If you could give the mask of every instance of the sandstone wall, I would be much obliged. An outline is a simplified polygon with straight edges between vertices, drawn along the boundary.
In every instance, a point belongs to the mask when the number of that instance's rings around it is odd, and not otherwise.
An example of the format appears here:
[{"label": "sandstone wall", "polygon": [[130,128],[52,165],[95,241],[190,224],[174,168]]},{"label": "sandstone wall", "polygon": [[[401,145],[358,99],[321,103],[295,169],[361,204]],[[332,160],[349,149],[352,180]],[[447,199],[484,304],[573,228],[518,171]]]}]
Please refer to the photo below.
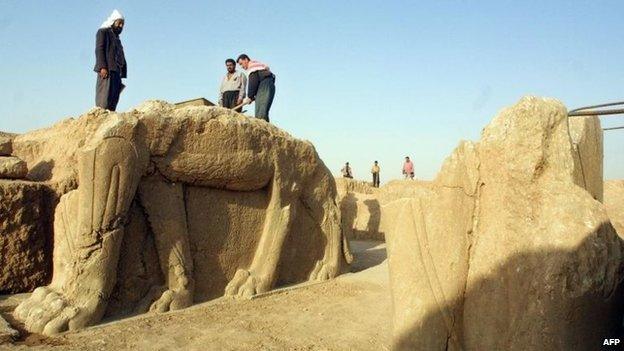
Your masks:
[{"label": "sandstone wall", "polygon": [[49,283],[51,272],[52,248],[53,239],[52,232],[52,217],[56,196],[46,185],[34,182],[25,181],[5,180],[0,180],[0,295],[5,294],[32,291],[35,287]]},{"label": "sandstone wall", "polygon": [[395,206],[385,206],[397,199],[420,197],[423,191],[431,188],[432,182],[416,180],[394,180],[390,181],[380,188],[374,188],[367,182],[341,178],[335,178],[338,190],[338,202],[340,206],[342,217],[342,227],[348,238],[358,240],[385,240],[384,233],[391,228],[398,214]]},{"label": "sandstone wall", "polygon": [[370,183],[366,182],[343,178],[336,178],[338,193],[337,201],[340,207],[341,213],[341,220],[342,230],[349,239],[362,240],[384,240],[384,235],[383,231],[380,227],[381,221],[381,205],[379,199],[380,189],[372,187]]},{"label": "sandstone wall", "polygon": [[[530,97],[503,111],[486,127],[478,143],[462,143],[447,160],[435,181],[416,192],[415,197],[391,202],[385,206],[393,209],[394,225],[387,233],[391,286],[394,304],[395,350],[525,350],[596,349],[606,335],[616,335],[622,317],[621,273],[624,266],[624,245],[612,226],[604,206],[593,198],[600,198],[601,172],[597,162],[602,155],[585,154],[584,150],[600,150],[595,121],[585,120],[591,126],[570,131],[565,107],[555,100]],[[585,170],[585,182],[579,175],[579,154],[585,165],[595,163],[595,169]]]},{"label": "sandstone wall", "polygon": [[617,231],[620,237],[624,238],[624,180],[607,180],[604,184],[604,203],[608,213],[611,222]]},{"label": "sandstone wall", "polygon": [[574,148],[575,172],[575,182],[588,191],[593,197],[599,201],[603,201],[603,190],[604,186],[603,175],[603,132],[601,127],[600,120],[598,116],[569,117],[569,126],[570,134]]}]

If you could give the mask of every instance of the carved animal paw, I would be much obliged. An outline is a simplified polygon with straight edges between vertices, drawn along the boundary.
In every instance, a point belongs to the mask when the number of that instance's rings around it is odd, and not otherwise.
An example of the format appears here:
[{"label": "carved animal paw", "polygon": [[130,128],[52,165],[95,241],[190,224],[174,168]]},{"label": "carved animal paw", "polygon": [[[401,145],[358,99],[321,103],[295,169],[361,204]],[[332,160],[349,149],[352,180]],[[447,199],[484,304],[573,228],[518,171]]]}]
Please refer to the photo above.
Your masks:
[{"label": "carved animal paw", "polygon": [[159,299],[152,303],[149,311],[156,312],[164,312],[182,309],[191,306],[193,302],[193,297],[190,291],[185,289],[178,291],[170,289],[166,289],[162,294]]},{"label": "carved animal paw", "polygon": [[228,284],[225,289],[225,296],[235,296],[249,298],[257,294],[269,291],[270,285],[267,279],[256,275],[251,271],[239,269],[233,278]]},{"label": "carved animal paw", "polygon": [[309,281],[322,281],[330,279],[336,277],[339,273],[338,264],[334,263],[329,263],[325,260],[318,260],[314,268],[309,277]]},{"label": "carved animal paw", "polygon": [[29,331],[51,335],[70,330],[78,329],[86,326],[95,313],[93,306],[98,303],[97,298],[80,302],[87,302],[81,305],[82,309],[73,305],[61,294],[48,287],[38,287],[28,299],[24,301],[15,309],[14,314],[17,319],[23,322]]}]

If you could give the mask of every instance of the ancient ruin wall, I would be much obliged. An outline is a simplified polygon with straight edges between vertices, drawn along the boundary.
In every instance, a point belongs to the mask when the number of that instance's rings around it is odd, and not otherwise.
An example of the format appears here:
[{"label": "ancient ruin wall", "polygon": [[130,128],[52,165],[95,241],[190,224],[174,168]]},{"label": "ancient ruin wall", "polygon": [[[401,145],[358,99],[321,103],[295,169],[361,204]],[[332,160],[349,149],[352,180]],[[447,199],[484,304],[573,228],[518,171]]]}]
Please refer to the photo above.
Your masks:
[{"label": "ancient ruin wall", "polygon": [[[431,350],[539,349],[547,350],[596,348],[606,335],[615,335],[622,314],[620,293],[624,246],[614,230],[604,206],[593,198],[600,198],[601,169],[590,169],[580,173],[579,153],[582,160],[601,160],[601,155],[589,155],[585,150],[601,150],[600,137],[577,135],[570,131],[565,107],[556,100],[528,97],[502,112],[485,128],[479,143],[463,142],[447,160],[434,183],[412,199],[401,199],[386,205],[396,213],[395,226],[386,233],[394,311],[394,348],[398,350],[426,349]],[[588,120],[589,130],[596,130],[595,121]]]}]

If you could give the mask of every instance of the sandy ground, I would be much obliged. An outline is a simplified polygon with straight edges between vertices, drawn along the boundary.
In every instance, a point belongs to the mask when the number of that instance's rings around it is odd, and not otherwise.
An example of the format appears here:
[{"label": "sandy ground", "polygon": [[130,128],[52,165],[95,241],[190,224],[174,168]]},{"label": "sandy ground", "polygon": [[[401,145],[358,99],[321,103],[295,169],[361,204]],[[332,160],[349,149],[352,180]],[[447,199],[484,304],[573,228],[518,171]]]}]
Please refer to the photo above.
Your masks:
[{"label": "sandy ground", "polygon": [[[223,298],[200,304],[184,310],[160,314],[148,314],[111,322],[76,332],[71,332],[52,338],[34,334],[23,336],[21,341],[11,344],[0,344],[0,350],[20,350],[24,349],[51,350],[295,350],[387,350],[390,341],[391,319],[391,303],[388,288],[388,277],[385,244],[371,241],[354,241],[351,246],[357,260],[350,273],[330,281],[314,284],[303,284],[278,290],[250,300]],[[20,297],[16,296],[0,302],[0,312],[7,316],[10,309]]]}]

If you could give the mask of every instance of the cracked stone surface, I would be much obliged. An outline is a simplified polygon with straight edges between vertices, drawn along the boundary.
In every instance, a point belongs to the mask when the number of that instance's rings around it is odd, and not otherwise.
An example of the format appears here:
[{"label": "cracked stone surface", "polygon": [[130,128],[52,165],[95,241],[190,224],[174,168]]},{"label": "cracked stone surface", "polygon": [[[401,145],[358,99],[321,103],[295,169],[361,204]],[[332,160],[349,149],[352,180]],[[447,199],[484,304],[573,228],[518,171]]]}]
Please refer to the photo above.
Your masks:
[{"label": "cracked stone surface", "polygon": [[25,178],[28,172],[27,166],[26,162],[23,161],[17,157],[13,156],[0,156],[0,179],[21,179]]},{"label": "cracked stone surface", "polygon": [[18,331],[14,329],[10,326],[8,322],[7,323],[1,315],[0,316],[0,345],[4,343],[7,343],[12,341],[18,337],[19,335]]},{"label": "cracked stone surface", "polygon": [[595,349],[606,335],[614,335],[622,318],[621,284],[624,265],[624,247],[612,224],[602,200],[602,166],[602,138],[599,121],[591,116],[569,124],[565,107],[557,100],[528,97],[501,112],[483,131],[479,142],[462,142],[445,162],[435,180],[414,190],[412,196],[389,202],[382,207],[385,222],[392,223],[386,231],[391,286],[394,310],[394,350],[526,350]]},{"label": "cracked stone surface", "polygon": [[51,274],[52,246],[53,241],[52,230],[53,223],[52,219],[56,197],[49,187],[42,183],[17,180],[0,180],[0,294],[17,293],[27,291],[31,291],[38,286],[49,283]]},{"label": "cracked stone surface", "polygon": [[606,180],[604,187],[604,202],[611,221],[620,236],[624,238],[624,180]]},{"label": "cracked stone surface", "polygon": [[248,297],[268,291],[277,285],[306,281],[322,281],[336,277],[346,269],[352,258],[340,227],[340,213],[336,201],[336,186],[331,174],[309,142],[296,139],[273,125],[218,107],[176,107],[164,102],[152,100],[127,113],[115,113],[96,108],[77,119],[64,120],[49,128],[20,135],[13,140],[13,153],[32,165],[27,177],[47,184],[62,195],[54,213],[53,277],[50,285],[37,287],[30,298],[16,308],[14,315],[31,332],[50,334],[79,329],[97,323],[105,316],[148,311],[161,312],[185,308],[197,301],[204,301],[221,296]]},{"label": "cracked stone surface", "polygon": [[8,135],[4,135],[0,133],[0,156],[10,156],[12,152],[12,140],[13,138]]}]

